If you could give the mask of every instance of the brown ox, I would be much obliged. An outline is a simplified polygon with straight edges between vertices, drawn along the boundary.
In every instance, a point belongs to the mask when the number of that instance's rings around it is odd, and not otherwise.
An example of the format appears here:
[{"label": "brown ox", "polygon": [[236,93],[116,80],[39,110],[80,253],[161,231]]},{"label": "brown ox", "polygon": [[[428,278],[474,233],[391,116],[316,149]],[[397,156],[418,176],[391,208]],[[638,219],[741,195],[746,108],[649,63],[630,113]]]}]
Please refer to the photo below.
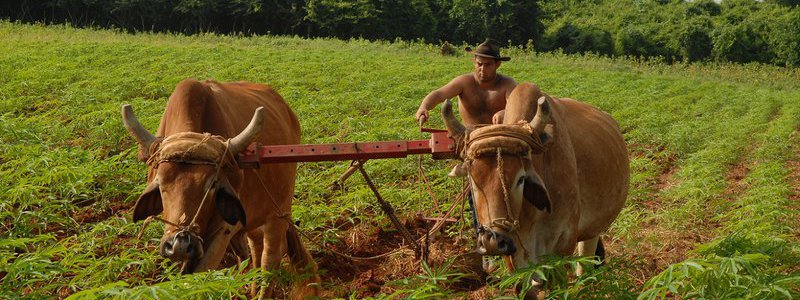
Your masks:
[{"label": "brown ox", "polygon": [[[282,144],[296,144],[300,142],[300,128],[298,119],[281,96],[268,86],[246,82],[224,83],[186,79],[179,83],[168,100],[156,137],[144,129],[127,105],[123,107],[123,121],[127,129],[139,144],[139,159],[149,163],[148,185],[135,204],[133,216],[134,222],[163,213],[165,232],[161,240],[161,254],[170,259],[183,262],[182,274],[217,268],[229,244],[247,254],[242,245],[246,234],[253,266],[271,270],[278,268],[284,255],[288,252],[293,269],[307,269],[313,273],[310,278],[296,286],[294,296],[318,295],[318,286],[309,282],[319,282],[314,261],[289,223],[296,171],[296,163],[265,165],[255,171],[238,169],[233,156],[254,141],[267,145]],[[271,289],[263,289],[260,296],[271,297]]]},{"label": "brown ox", "polygon": [[572,255],[577,245],[579,255],[603,255],[600,236],[610,225],[622,208],[627,196],[629,177],[629,163],[627,149],[617,123],[606,113],[590,105],[571,99],[558,99],[545,95],[534,84],[524,83],[516,87],[508,97],[503,124],[485,126],[468,132],[454,117],[449,102],[443,107],[442,112],[451,136],[466,138],[464,163],[472,182],[477,215],[480,225],[477,250],[484,255],[503,255],[512,258],[514,267],[523,267],[536,262],[541,255]]}]

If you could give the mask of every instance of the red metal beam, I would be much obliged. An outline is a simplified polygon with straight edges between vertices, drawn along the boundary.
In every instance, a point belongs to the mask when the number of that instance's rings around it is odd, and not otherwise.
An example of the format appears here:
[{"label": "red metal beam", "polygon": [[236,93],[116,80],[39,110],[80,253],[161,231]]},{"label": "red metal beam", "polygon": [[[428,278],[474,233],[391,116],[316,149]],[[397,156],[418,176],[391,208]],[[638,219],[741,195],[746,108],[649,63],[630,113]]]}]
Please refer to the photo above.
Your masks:
[{"label": "red metal beam", "polygon": [[423,128],[423,132],[430,132],[432,137],[428,140],[390,141],[324,144],[280,145],[258,146],[251,144],[248,149],[239,155],[239,165],[243,168],[257,168],[260,163],[275,163],[356,160],[394,158],[401,158],[409,155],[432,154],[434,159],[443,159],[455,157],[453,140],[448,137],[445,130]]}]

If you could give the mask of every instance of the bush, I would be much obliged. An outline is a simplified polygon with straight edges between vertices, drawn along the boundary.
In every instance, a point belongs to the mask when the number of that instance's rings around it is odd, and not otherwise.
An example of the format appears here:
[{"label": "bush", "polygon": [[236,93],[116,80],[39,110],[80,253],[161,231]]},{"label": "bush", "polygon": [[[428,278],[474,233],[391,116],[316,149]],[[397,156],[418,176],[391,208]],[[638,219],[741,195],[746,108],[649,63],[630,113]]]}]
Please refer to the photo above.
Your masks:
[{"label": "bush", "polygon": [[512,45],[523,45],[530,39],[538,41],[544,28],[540,19],[541,11],[536,1],[509,0],[505,1],[499,0],[482,1],[470,0],[453,0],[452,7],[449,12],[449,16],[454,25],[454,41],[481,42],[487,37],[491,37],[501,42],[509,41]]},{"label": "bush", "polygon": [[390,39],[401,38],[405,39],[424,38],[433,39],[436,35],[436,21],[427,2],[420,0],[400,0],[390,1],[368,0],[309,0],[306,6],[307,15],[306,19],[317,27],[319,36],[334,36],[342,38],[361,37],[372,39]]},{"label": "bush", "polygon": [[627,26],[619,31],[616,36],[617,53],[622,55],[639,57],[656,56],[660,55],[661,50],[653,39],[654,34],[639,26]]},{"label": "bush", "polygon": [[581,28],[569,23],[565,23],[555,31],[552,37],[550,37],[550,49],[561,49],[566,53],[579,53],[594,52],[599,54],[608,55],[613,54],[614,48],[614,44],[612,39],[610,33],[601,29],[591,27]]},{"label": "bush", "polygon": [[771,56],[768,43],[762,33],[748,23],[742,23],[738,24],[731,24],[717,28],[713,34],[713,56],[719,61],[741,62],[742,63],[758,61],[770,61]]},{"label": "bush", "polygon": [[721,12],[721,8],[719,4],[711,0],[701,0],[699,1],[690,2],[687,4],[686,15],[690,17],[695,16],[703,15],[710,16],[718,16]]},{"label": "bush", "polygon": [[696,18],[688,22],[682,27],[678,33],[678,41],[681,55],[685,60],[690,62],[704,60],[710,57],[713,47],[710,35],[712,28],[711,20],[707,18]]},{"label": "bush", "polygon": [[357,0],[353,1],[335,0],[309,0],[306,6],[307,14],[306,18],[317,27],[321,35],[345,38],[361,36],[370,37],[372,29],[377,24],[378,12],[374,4],[369,0]]},{"label": "bush", "polygon": [[794,9],[787,18],[786,22],[777,22],[778,26],[780,26],[771,36],[771,43],[776,55],[775,60],[776,64],[794,67],[800,66],[800,9]]}]

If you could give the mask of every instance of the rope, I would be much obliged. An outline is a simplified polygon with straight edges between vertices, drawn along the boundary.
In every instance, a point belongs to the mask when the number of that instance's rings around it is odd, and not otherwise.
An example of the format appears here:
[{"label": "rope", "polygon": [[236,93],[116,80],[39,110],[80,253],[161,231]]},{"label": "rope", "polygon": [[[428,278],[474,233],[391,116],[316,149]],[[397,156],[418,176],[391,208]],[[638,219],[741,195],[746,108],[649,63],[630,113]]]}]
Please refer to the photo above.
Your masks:
[{"label": "rope", "polygon": [[[185,232],[190,235],[190,238],[195,238],[199,240],[202,246],[203,240],[196,232],[199,226],[196,222],[199,215],[207,200],[209,193],[216,183],[223,165],[225,165],[226,154],[229,154],[229,139],[224,142],[224,150],[218,162],[210,162],[199,160],[194,160],[189,158],[194,152],[201,145],[209,141],[212,136],[208,133],[204,133],[202,139],[187,149],[178,154],[181,159],[161,159],[160,155],[163,144],[159,145],[157,150],[147,159],[148,166],[154,163],[156,169],[160,163],[167,161],[181,163],[198,164],[204,164],[213,165],[216,167],[212,183],[206,189],[203,197],[194,215],[191,220],[187,225],[177,224],[156,216],[151,216],[146,219],[140,232],[137,236],[138,239],[141,239],[147,226],[153,220],[157,220],[169,225],[176,227],[178,233]],[[214,231],[211,235],[216,234]]]},{"label": "rope", "polygon": [[465,136],[465,147],[459,155],[467,160],[471,160],[487,152],[493,152],[497,148],[502,149],[504,153],[524,155],[530,158],[532,153],[540,153],[544,151],[544,146],[538,136],[534,134],[533,130],[528,123],[523,121],[516,124],[497,124],[478,127]]},{"label": "rope", "polygon": [[[518,231],[516,230],[519,226],[519,221],[513,217],[510,206],[507,187],[505,183],[503,168],[503,161],[501,149],[497,149],[498,172],[503,191],[503,197],[506,208],[508,214],[508,218],[500,218],[492,220],[492,226],[500,228],[510,233],[514,233],[516,235],[518,242],[523,250],[526,258],[530,254],[524,245]],[[510,259],[506,262],[510,264],[513,263],[513,257],[507,256]]]},{"label": "rope", "polygon": [[[224,152],[220,158],[220,162],[217,164],[212,184],[207,188],[201,201],[200,205],[194,215],[189,225],[190,226],[196,225],[196,220],[208,197],[208,195],[213,186],[216,182],[219,176],[225,156],[229,151],[230,138],[225,143]],[[206,134],[203,139],[198,145],[207,141],[211,134]],[[196,145],[188,150],[196,149]]]},{"label": "rope", "polygon": [[[503,199],[506,207],[507,213],[508,218],[512,218],[512,213],[509,201],[508,189],[505,183],[505,178],[503,170],[504,170],[503,165],[504,162],[502,156],[502,152],[500,148],[497,148],[496,152],[497,154],[497,162],[498,160],[497,169],[502,188],[503,192]],[[516,219],[512,223],[516,226]]]}]

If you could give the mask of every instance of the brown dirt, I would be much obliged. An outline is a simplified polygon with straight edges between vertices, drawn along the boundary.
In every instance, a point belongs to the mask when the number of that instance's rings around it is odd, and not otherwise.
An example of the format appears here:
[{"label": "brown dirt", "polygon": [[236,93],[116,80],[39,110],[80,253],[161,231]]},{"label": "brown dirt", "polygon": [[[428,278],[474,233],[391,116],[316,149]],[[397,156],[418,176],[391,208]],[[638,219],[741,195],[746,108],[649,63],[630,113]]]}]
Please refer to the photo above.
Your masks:
[{"label": "brown dirt", "polygon": [[[413,251],[406,250],[388,257],[371,260],[351,260],[328,251],[321,251],[312,253],[324,272],[321,277],[324,285],[323,298],[332,298],[353,296],[360,298],[392,293],[402,286],[390,284],[394,281],[405,279],[424,274],[420,260],[415,258]],[[428,262],[432,268],[440,268],[451,258],[457,258],[447,273],[462,273],[470,275],[447,288],[458,291],[469,291],[478,290],[472,293],[481,293],[479,289],[483,284],[482,278],[486,275],[480,273],[480,260],[463,254],[469,252],[466,241],[436,233],[429,241]],[[399,248],[404,242],[399,232],[392,229],[385,229],[361,223],[342,233],[343,238],[340,244],[331,245],[333,249],[341,253],[358,257],[366,257],[387,253]],[[405,226],[415,237],[423,236],[426,231],[425,225],[422,221],[406,222]]]},{"label": "brown dirt", "polygon": [[72,216],[73,219],[80,224],[100,222],[112,216],[119,214],[122,216],[131,208],[131,204],[125,203],[123,199],[117,199],[113,200],[110,200],[110,204],[105,208],[101,210],[97,210],[96,208],[88,207],[77,210]]},{"label": "brown dirt", "polygon": [[[649,279],[661,272],[668,266],[686,259],[690,250],[694,249],[697,245],[710,241],[715,230],[720,224],[707,218],[700,218],[697,224],[692,225],[693,230],[678,230],[665,226],[660,220],[652,218],[645,218],[638,226],[637,232],[630,235],[629,240],[610,238],[605,237],[607,256],[621,260],[620,264],[633,273],[631,275],[637,285],[641,286]],[[671,188],[680,183],[674,177],[678,170],[676,163],[676,157],[659,153],[667,150],[659,146],[631,145],[632,156],[646,156],[658,164],[660,173],[652,183],[653,191],[651,199],[642,201],[642,209],[647,211],[645,215],[656,215],[661,210],[664,199],[660,197],[660,192]],[[727,173],[726,178],[729,184],[724,195],[728,199],[735,199],[747,188],[741,180],[749,173],[749,168],[744,161],[731,167]]]},{"label": "brown dirt", "polygon": [[[794,141],[792,149],[795,156],[787,163],[788,167],[791,171],[789,176],[789,180],[792,188],[792,191],[788,199],[792,202],[791,207],[796,211],[800,211],[800,144]],[[794,219],[795,221],[795,229],[794,234],[797,239],[800,240],[800,217]],[[800,134],[800,130],[798,130],[793,133],[792,140],[797,141]],[[799,265],[797,269],[800,269]]]}]

